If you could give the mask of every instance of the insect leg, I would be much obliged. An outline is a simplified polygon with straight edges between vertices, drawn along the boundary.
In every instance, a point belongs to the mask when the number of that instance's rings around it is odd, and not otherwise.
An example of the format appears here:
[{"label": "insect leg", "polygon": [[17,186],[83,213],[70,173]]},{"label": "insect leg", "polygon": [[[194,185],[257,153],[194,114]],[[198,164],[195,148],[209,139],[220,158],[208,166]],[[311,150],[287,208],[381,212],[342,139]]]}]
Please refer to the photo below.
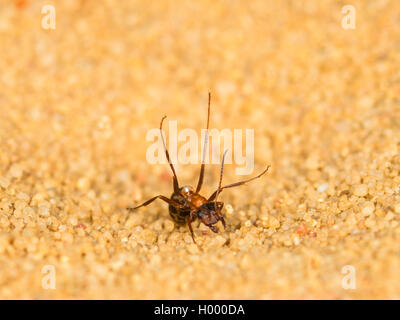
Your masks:
[{"label": "insect leg", "polygon": [[226,228],[226,224],[223,216],[220,216],[220,221],[221,221],[224,228],[225,230]]},{"label": "insect leg", "polygon": [[209,91],[208,98],[208,107],[207,124],[207,128],[205,138],[203,151],[201,168],[198,183],[196,189],[196,193],[199,193],[202,186],[203,181],[204,177],[205,163],[205,158],[208,140],[209,119],[210,117],[210,108],[211,94]]},{"label": "insect leg", "polygon": [[138,206],[131,208],[133,207],[130,207],[127,209],[132,211],[137,209],[143,206],[147,206],[148,205],[158,198],[164,201],[173,206],[178,208],[182,208],[183,206],[183,205],[162,195],[158,195],[150,199]]},{"label": "insect leg", "polygon": [[168,150],[165,143],[163,135],[162,126],[163,122],[166,117],[165,115],[161,120],[160,125],[160,133],[164,148],[167,160],[173,173],[173,182],[174,192],[177,193],[179,192],[179,185],[176,173],[173,165],[170,159]]},{"label": "insect leg", "polygon": [[192,219],[192,215],[191,215],[187,218],[187,222],[191,235],[192,238],[194,243],[196,244],[195,238],[194,237],[194,233],[192,228],[191,221],[192,223],[194,219]]},{"label": "insect leg", "polygon": [[247,180],[242,181],[238,182],[228,185],[219,188],[209,197],[208,201],[210,201],[214,200],[219,193],[224,189],[230,188],[242,185],[247,183],[258,178],[259,178],[267,172],[270,166],[268,166],[265,170],[258,175],[254,177]]},{"label": "insect leg", "polygon": [[221,189],[222,180],[223,174],[224,165],[225,157],[227,153],[228,150],[225,150],[222,160],[220,173],[220,177],[219,181],[218,190],[217,188],[214,204],[214,208],[216,212],[217,210],[217,200],[219,193]]}]

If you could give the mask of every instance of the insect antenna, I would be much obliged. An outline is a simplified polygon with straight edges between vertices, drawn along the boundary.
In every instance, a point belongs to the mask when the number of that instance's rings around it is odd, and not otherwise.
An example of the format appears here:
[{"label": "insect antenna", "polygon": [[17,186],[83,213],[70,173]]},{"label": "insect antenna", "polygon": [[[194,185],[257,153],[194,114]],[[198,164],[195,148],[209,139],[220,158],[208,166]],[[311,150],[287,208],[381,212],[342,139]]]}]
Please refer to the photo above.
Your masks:
[{"label": "insect antenna", "polygon": [[210,117],[210,108],[211,94],[209,91],[208,96],[208,109],[207,122],[207,126],[204,143],[203,151],[201,168],[198,183],[196,189],[196,193],[200,192],[200,188],[201,189],[204,177],[205,165],[205,157],[207,148],[208,140],[209,119]]},{"label": "insect antenna", "polygon": [[162,128],[163,123],[164,119],[168,116],[164,116],[161,120],[160,125],[160,133],[163,144],[164,149],[168,162],[173,173],[173,182],[174,192],[177,193],[179,192],[179,185],[177,176],[173,165],[170,159],[169,153],[164,140]]}]

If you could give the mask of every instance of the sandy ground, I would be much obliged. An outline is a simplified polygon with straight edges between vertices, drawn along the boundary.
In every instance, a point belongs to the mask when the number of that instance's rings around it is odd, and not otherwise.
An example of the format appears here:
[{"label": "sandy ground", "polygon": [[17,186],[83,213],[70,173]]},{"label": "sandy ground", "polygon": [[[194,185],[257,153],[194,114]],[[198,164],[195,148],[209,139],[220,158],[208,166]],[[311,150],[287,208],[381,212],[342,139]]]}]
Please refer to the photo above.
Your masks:
[{"label": "sandy ground", "polygon": [[[56,10],[56,29],[42,29],[42,6],[49,1],[31,0],[6,1],[0,4],[0,298],[120,298],[125,299],[174,298],[249,299],[314,298],[327,299],[400,298],[400,73],[400,3],[396,1],[171,1],[52,1]],[[167,164],[151,165],[146,160],[146,151],[151,143],[144,139],[149,129],[156,128],[163,113],[178,121],[178,128],[205,128],[208,89],[213,93],[211,128],[255,129],[255,174],[271,164],[268,175],[243,187],[223,191],[220,197],[225,203],[224,213],[229,227],[217,234],[195,224],[197,245],[193,244],[187,228],[174,226],[165,203],[159,201],[132,214],[125,209],[158,194],[171,195],[171,175]],[[196,184],[199,165],[179,165],[177,169],[181,184]],[[219,165],[208,165],[203,194],[213,193],[218,183]],[[356,29],[344,30],[341,23],[345,3],[356,8]],[[231,183],[245,178],[235,175],[236,164],[227,164],[223,183]]]}]

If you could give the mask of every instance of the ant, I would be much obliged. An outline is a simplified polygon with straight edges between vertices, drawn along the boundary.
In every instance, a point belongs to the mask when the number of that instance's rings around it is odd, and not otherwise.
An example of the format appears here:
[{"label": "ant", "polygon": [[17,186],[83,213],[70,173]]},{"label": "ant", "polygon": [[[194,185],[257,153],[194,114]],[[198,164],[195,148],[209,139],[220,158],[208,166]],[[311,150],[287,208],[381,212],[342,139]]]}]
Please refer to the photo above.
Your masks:
[{"label": "ant", "polygon": [[208,199],[199,194],[203,183],[205,167],[205,152],[207,147],[210,112],[211,93],[209,91],[208,98],[208,106],[207,127],[204,144],[203,156],[198,183],[195,190],[190,186],[179,187],[178,179],[173,165],[170,160],[169,154],[164,139],[162,129],[163,122],[166,116],[162,117],[159,128],[167,160],[173,173],[173,192],[170,198],[160,195],[154,197],[150,199],[138,206],[128,209],[133,211],[143,206],[147,206],[155,200],[160,199],[169,204],[169,213],[173,220],[179,225],[187,224],[188,226],[194,243],[196,243],[191,223],[198,219],[217,234],[218,230],[215,225],[220,220],[225,228],[226,226],[225,221],[221,211],[223,207],[223,202],[217,201],[219,195],[222,190],[242,185],[258,178],[265,174],[268,170],[270,166],[258,175],[250,179],[223,186],[221,186],[222,180],[225,156],[228,150],[225,150],[222,160],[220,174],[219,184],[217,189]]}]

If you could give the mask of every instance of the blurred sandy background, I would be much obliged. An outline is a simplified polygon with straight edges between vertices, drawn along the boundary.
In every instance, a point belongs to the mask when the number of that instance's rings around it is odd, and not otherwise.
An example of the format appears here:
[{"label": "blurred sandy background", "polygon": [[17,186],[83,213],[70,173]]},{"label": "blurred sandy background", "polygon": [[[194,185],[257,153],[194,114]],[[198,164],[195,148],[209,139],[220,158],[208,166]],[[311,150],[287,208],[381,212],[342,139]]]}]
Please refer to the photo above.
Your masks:
[{"label": "blurred sandy background", "polygon": [[[2,0],[0,7],[0,298],[56,298],[189,299],[193,298],[244,299],[318,298],[323,299],[400,298],[400,100],[400,3],[396,1],[257,1],[120,1],[78,0],[74,1]],[[217,235],[195,224],[198,246],[193,244],[187,229],[175,227],[162,200],[132,215],[125,209],[158,194],[170,195],[172,189],[168,165],[150,165],[144,160],[149,142],[144,140],[147,130],[157,127],[163,113],[178,121],[178,128],[204,129],[208,89],[213,93],[211,128],[253,128],[255,132],[255,175],[269,163],[272,167],[267,176],[244,187],[224,191],[220,196],[227,206],[224,211],[229,228]],[[53,4],[56,10],[56,30],[44,30],[41,25],[43,4]],[[177,170],[182,184],[196,184],[199,169],[197,165],[180,165]],[[342,7],[347,4],[356,7],[356,30],[342,29]],[[206,196],[216,189],[219,169],[217,165],[207,166],[204,191]],[[56,273],[56,288],[46,290],[42,285],[45,265],[54,266]],[[355,267],[355,289],[344,290],[342,267]],[[224,183],[230,183],[242,179],[234,174],[235,165],[226,165]]]}]

